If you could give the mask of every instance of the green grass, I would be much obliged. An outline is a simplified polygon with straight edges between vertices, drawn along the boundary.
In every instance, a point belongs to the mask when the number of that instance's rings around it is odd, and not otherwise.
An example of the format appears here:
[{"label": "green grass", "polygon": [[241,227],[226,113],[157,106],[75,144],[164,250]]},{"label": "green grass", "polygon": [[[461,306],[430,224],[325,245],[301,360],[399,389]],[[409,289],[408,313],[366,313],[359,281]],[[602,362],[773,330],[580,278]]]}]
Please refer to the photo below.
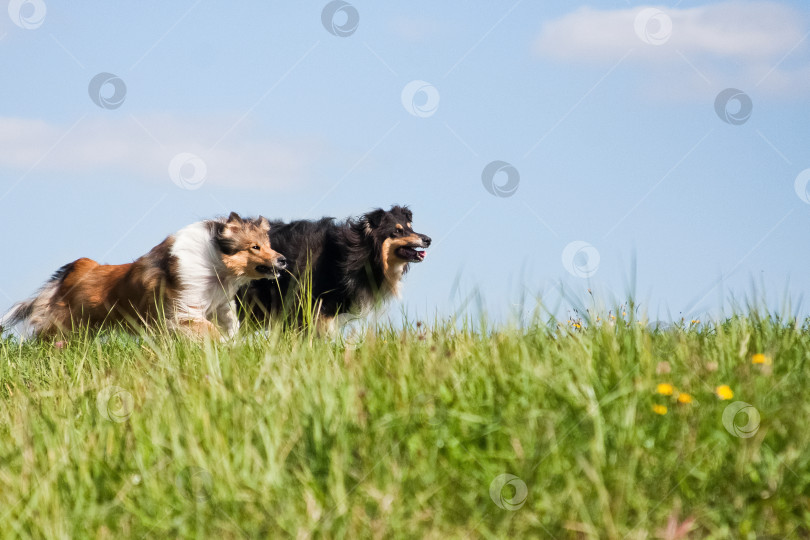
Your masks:
[{"label": "green grass", "polygon": [[[225,344],[196,344],[166,335],[138,340],[122,335],[73,337],[65,344],[0,342],[0,537],[49,538],[276,538],[287,537],[402,538],[651,538],[664,534],[669,522],[691,529],[690,538],[809,537],[810,533],[810,402],[807,398],[810,334],[802,325],[752,313],[715,324],[690,324],[662,332],[624,320],[582,326],[547,324],[473,332],[442,323],[403,330],[380,329],[356,347],[287,331]],[[736,437],[723,425],[723,410],[738,399],[754,406],[761,420],[752,437]],[[494,480],[506,472],[518,478],[495,495],[518,509],[501,509],[489,494]],[[714,393],[718,385],[729,385],[735,397],[725,402]],[[676,389],[672,397],[656,394],[658,383],[671,383]],[[754,353],[765,353],[773,364],[751,364]],[[692,395],[691,404],[678,404],[678,392]],[[666,415],[653,413],[653,405],[666,405]]]}]

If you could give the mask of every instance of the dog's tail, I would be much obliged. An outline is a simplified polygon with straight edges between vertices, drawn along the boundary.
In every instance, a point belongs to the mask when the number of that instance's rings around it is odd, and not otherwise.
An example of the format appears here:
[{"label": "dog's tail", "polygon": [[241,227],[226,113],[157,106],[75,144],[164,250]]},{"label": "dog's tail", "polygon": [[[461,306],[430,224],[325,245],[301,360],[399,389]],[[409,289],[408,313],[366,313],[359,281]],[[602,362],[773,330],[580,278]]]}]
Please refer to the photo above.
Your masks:
[{"label": "dog's tail", "polygon": [[30,317],[33,307],[34,302],[32,298],[31,300],[17,303],[6,313],[0,318],[0,335],[6,330],[14,327]]},{"label": "dog's tail", "polygon": [[0,335],[6,331],[21,325],[24,327],[23,336],[40,333],[52,320],[51,308],[54,304],[55,297],[65,276],[73,269],[73,262],[60,268],[31,299],[16,303],[11,309],[0,318]]}]

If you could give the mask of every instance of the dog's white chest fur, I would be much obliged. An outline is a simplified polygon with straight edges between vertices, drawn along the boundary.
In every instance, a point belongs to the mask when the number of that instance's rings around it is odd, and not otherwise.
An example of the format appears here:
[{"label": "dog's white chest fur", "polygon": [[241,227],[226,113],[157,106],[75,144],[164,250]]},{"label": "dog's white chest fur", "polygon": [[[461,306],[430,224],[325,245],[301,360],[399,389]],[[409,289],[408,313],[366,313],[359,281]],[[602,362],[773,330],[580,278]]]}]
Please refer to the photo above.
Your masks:
[{"label": "dog's white chest fur", "polygon": [[178,317],[204,318],[209,319],[225,308],[230,308],[237,289],[250,281],[230,276],[213,241],[211,230],[203,221],[183,228],[176,234],[170,253],[177,258],[180,287],[176,302],[176,313]]}]

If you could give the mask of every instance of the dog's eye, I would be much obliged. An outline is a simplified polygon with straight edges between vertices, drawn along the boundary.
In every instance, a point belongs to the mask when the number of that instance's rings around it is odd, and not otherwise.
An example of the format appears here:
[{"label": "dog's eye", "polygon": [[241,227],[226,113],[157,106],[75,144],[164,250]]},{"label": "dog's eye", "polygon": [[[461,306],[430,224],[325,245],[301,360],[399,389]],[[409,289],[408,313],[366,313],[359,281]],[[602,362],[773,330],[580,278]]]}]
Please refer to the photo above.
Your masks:
[{"label": "dog's eye", "polygon": [[260,250],[260,246],[259,245],[255,245],[251,247],[253,248],[252,249],[256,250]]}]

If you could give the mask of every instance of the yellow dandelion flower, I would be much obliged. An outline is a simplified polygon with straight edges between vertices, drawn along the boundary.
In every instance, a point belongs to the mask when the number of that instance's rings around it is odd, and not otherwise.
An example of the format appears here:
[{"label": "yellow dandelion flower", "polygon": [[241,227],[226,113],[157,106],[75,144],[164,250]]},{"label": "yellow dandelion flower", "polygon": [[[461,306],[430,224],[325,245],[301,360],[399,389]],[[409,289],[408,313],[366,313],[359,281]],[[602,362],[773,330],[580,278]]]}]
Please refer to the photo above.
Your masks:
[{"label": "yellow dandelion flower", "polygon": [[680,393],[678,396],[677,401],[682,404],[687,404],[692,403],[693,399],[691,395],[687,393]]},{"label": "yellow dandelion flower", "polygon": [[715,390],[716,395],[722,400],[728,400],[734,397],[734,393],[728,385],[720,385]]},{"label": "yellow dandelion flower", "polygon": [[665,405],[655,404],[652,408],[653,412],[659,415],[666,415],[667,413],[667,408]]},{"label": "yellow dandelion flower", "polygon": [[672,384],[668,383],[659,383],[656,388],[656,392],[661,395],[670,396],[674,394],[674,388]]},{"label": "yellow dandelion flower", "polygon": [[752,355],[751,363],[753,364],[772,365],[772,360],[770,357],[760,353]]}]

